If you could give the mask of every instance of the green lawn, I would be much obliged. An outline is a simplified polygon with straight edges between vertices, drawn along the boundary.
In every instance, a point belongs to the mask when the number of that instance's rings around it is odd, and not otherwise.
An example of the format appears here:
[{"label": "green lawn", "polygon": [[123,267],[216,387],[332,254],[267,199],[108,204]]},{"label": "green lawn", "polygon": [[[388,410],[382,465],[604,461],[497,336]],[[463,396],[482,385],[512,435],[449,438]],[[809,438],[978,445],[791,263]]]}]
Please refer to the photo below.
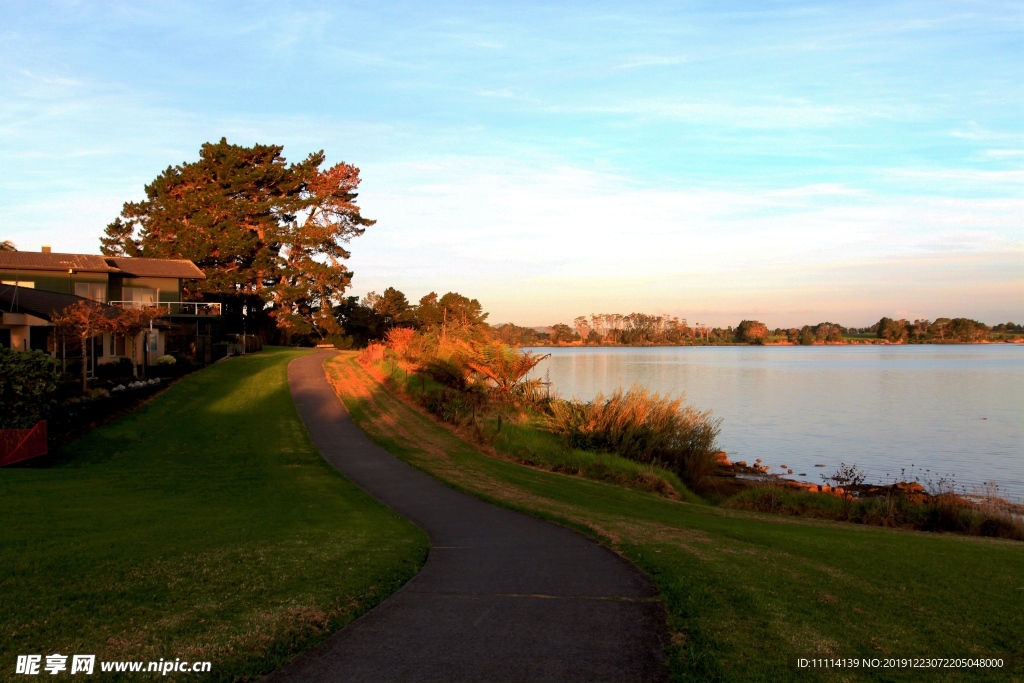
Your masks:
[{"label": "green lawn", "polygon": [[272,349],[219,364],[187,377],[148,404],[71,444],[59,466],[0,469],[0,679],[13,678],[16,654],[94,654],[103,659],[213,661],[212,675],[191,676],[190,680],[248,680],[273,669],[290,656],[320,640],[382,600],[413,575],[426,559],[427,535],[382,506],[334,471],[316,452],[295,412],[286,381],[286,364],[303,351]]},{"label": "green lawn", "polygon": [[[485,455],[387,392],[356,364],[352,355],[342,355],[328,362],[329,375],[355,419],[373,439],[409,463],[475,495],[561,522],[590,534],[632,559],[654,579],[664,598],[674,639],[668,661],[675,680],[720,681],[811,681],[1024,680],[1024,543],[893,530],[829,522],[766,516],[671,500],[637,490],[537,470]],[[877,658],[1002,656],[1006,666],[1000,671],[865,669],[823,672],[797,668],[797,658],[851,657]]]}]

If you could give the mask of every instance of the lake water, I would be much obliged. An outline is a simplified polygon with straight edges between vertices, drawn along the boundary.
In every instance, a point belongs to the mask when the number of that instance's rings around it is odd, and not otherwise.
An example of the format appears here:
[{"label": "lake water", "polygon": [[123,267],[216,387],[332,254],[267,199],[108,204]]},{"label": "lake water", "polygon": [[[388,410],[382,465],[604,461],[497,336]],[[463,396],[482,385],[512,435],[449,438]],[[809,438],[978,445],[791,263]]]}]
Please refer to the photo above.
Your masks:
[{"label": "lake water", "polygon": [[760,347],[557,348],[533,350],[552,354],[530,376],[549,378],[561,397],[586,399],[637,383],[662,394],[685,392],[687,401],[724,419],[719,443],[732,460],[761,461],[777,472],[783,463],[794,470],[794,478],[821,484],[821,474],[832,472],[839,463],[856,464],[868,474],[868,481],[883,482],[899,477],[902,468],[922,482],[947,477],[968,490],[990,480],[997,483],[1002,496],[1024,502],[1024,345],[967,345]]}]

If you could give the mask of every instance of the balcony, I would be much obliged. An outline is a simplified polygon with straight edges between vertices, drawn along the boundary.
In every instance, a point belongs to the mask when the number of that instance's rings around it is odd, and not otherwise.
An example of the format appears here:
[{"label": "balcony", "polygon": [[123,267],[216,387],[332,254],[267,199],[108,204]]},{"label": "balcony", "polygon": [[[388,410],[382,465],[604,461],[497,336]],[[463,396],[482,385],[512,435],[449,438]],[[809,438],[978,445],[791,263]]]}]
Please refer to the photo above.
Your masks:
[{"label": "balcony", "polygon": [[141,307],[150,308],[159,307],[168,309],[170,316],[208,317],[221,315],[221,303],[187,302],[153,302],[131,301],[109,301],[108,305],[124,308],[132,308]]}]

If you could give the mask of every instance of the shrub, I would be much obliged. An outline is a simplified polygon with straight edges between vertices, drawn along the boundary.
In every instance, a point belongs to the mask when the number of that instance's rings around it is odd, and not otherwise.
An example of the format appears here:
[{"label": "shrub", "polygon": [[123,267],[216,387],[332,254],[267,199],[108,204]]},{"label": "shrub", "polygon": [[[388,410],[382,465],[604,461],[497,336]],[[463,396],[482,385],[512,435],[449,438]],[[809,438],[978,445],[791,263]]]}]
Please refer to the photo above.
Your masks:
[{"label": "shrub", "polygon": [[331,344],[336,350],[349,350],[353,348],[355,344],[355,341],[353,337],[349,335],[329,335],[326,339],[327,343]]},{"label": "shrub", "polygon": [[8,429],[27,428],[48,417],[50,411],[55,404],[60,378],[60,363],[42,351],[28,351],[20,352],[0,348],[0,428]]},{"label": "shrub", "polygon": [[402,327],[396,327],[388,331],[386,335],[386,345],[394,351],[397,356],[404,358],[412,343],[416,333],[412,328]]},{"label": "shrub", "polygon": [[931,496],[923,502],[916,502],[890,486],[883,495],[875,495],[850,502],[837,495],[789,488],[770,481],[759,483],[733,496],[725,503],[725,507],[769,513],[835,520],[878,526],[911,528],[922,531],[946,532],[1024,540],[1024,523],[1008,511],[986,507],[957,496],[946,494]]},{"label": "shrub", "polygon": [[175,357],[171,355],[164,355],[156,358],[155,363],[162,366],[169,366],[173,365],[177,362]]},{"label": "shrub", "polygon": [[607,399],[600,393],[593,402],[569,401],[553,401],[550,405],[551,415],[547,422],[548,429],[566,438],[570,447],[588,450],[607,451],[638,462],[659,464],[675,472],[690,486],[698,487],[715,468],[716,439],[720,431],[720,420],[711,420],[711,414],[683,404],[683,399],[649,393],[647,389],[635,386],[627,392],[618,389]]},{"label": "shrub", "polygon": [[462,369],[454,359],[446,358],[435,358],[427,362],[424,368],[425,373],[434,380],[448,387],[459,390],[465,389],[466,385],[466,378]]},{"label": "shrub", "polygon": [[444,421],[454,424],[461,424],[469,417],[472,411],[472,406],[469,400],[459,392],[444,390],[429,393],[425,400],[425,407]]},{"label": "shrub", "polygon": [[386,347],[378,343],[370,343],[360,354],[358,358],[359,362],[365,365],[372,365],[381,361],[385,358]]},{"label": "shrub", "polygon": [[841,495],[843,502],[844,515],[848,518],[854,497],[854,490],[864,484],[866,474],[855,465],[848,465],[841,462],[839,467],[830,475],[822,475],[823,481],[841,490]]},{"label": "shrub", "polygon": [[133,372],[132,361],[128,358],[120,358],[116,361],[97,365],[96,370],[97,377],[104,379],[118,379],[132,376]]}]

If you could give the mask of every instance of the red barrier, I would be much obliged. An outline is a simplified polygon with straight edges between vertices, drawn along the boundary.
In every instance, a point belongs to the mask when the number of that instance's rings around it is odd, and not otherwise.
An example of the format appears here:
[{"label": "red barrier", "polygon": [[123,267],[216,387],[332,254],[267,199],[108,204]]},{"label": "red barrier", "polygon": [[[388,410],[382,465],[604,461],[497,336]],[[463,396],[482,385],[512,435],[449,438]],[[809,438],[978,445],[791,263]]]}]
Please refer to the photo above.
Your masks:
[{"label": "red barrier", "polygon": [[46,421],[42,420],[30,429],[20,429],[0,430],[0,466],[5,466],[48,453]]}]

